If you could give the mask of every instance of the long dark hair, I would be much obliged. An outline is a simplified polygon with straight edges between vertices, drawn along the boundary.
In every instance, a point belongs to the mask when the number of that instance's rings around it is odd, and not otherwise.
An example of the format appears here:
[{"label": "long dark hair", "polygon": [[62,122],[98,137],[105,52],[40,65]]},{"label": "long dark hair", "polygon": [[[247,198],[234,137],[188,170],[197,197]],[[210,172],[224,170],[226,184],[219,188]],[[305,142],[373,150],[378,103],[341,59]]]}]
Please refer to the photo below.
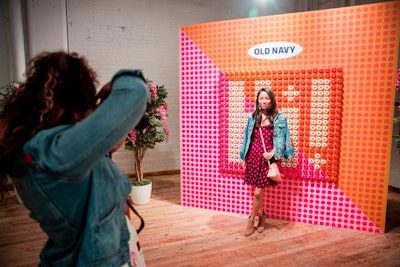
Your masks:
[{"label": "long dark hair", "polygon": [[269,88],[263,88],[258,91],[257,96],[255,102],[255,110],[252,115],[255,120],[255,127],[258,128],[261,126],[262,114],[262,110],[260,105],[259,104],[259,97],[261,92],[266,92],[268,95],[271,101],[271,103],[267,111],[267,116],[271,123],[272,126],[273,124],[273,119],[277,113],[278,112],[277,107],[276,99],[274,94],[272,90]]},{"label": "long dark hair", "polygon": [[87,116],[89,111],[95,109],[96,103],[96,87],[97,83],[96,74],[89,66],[86,60],[75,53],[60,52],[45,52],[32,59],[29,63],[26,82],[5,99],[0,106],[0,119],[1,123],[0,134],[0,191],[2,199],[6,190],[7,176],[12,177],[21,173],[21,167],[17,162],[17,155],[21,150],[23,145],[39,131],[60,125],[75,123]]}]

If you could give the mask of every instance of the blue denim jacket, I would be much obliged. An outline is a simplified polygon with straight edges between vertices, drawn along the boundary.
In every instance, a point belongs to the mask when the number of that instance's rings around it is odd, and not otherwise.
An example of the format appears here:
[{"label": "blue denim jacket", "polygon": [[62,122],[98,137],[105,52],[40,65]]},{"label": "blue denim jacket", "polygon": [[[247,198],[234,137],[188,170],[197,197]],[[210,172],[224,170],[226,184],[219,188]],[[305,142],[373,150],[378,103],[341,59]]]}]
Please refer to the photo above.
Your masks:
[{"label": "blue denim jacket", "polygon": [[127,176],[106,155],[118,141],[122,139],[132,127],[138,123],[144,113],[148,99],[147,86],[139,70],[122,70],[113,76],[110,96],[88,117],[78,123],[71,125],[64,125],[38,132],[35,136],[24,145],[20,161],[28,167],[28,172],[22,177],[14,177],[13,181],[24,204],[30,211],[30,217],[38,222],[49,238],[40,254],[40,266],[121,266],[129,260],[128,241],[130,237],[125,218],[125,211],[127,197],[131,190],[131,184]]},{"label": "blue denim jacket", "polygon": [[[274,125],[273,144],[275,151],[274,157],[276,160],[289,158],[294,152],[294,150],[292,146],[290,137],[290,133],[285,115],[281,112],[279,110],[277,114],[274,118]],[[251,115],[248,119],[246,127],[243,141],[242,146],[240,153],[240,159],[245,160],[251,144],[255,121]]]}]

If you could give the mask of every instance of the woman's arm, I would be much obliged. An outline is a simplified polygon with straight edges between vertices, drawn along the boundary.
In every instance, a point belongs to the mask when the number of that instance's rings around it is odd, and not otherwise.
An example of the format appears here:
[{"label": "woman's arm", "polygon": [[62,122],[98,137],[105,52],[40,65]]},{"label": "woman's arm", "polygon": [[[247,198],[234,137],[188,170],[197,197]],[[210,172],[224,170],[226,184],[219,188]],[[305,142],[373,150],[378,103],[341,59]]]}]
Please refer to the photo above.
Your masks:
[{"label": "woman's arm", "polygon": [[275,159],[277,159],[277,160],[282,158],[286,159],[291,156],[294,152],[293,148],[291,144],[290,134],[287,120],[286,116],[282,113],[278,112],[274,119],[274,135],[273,139],[275,155]]},{"label": "woman's arm", "polygon": [[287,120],[285,117],[286,128],[285,126],[286,131],[285,138],[285,147],[284,156],[286,159],[290,157],[294,152],[294,148],[292,147],[292,143],[290,135],[290,131],[288,125]]},{"label": "woman's arm", "polygon": [[247,123],[244,134],[244,138],[242,144],[241,150],[240,153],[240,159],[244,161],[245,159],[249,144],[248,145],[249,133],[250,135],[249,131],[251,123],[251,118],[249,117],[247,121]]}]

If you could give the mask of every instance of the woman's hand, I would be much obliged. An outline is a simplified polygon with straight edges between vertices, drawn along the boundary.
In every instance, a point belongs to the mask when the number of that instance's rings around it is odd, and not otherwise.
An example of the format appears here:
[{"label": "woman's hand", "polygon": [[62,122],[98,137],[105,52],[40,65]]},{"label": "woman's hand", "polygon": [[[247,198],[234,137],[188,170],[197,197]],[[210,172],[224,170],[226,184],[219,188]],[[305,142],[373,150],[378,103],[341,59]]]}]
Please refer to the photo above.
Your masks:
[{"label": "woman's hand", "polygon": [[269,160],[274,156],[275,152],[275,150],[273,149],[269,152],[267,152],[263,153],[263,157],[267,160]]},{"label": "woman's hand", "polygon": [[246,167],[246,161],[242,161],[242,165],[245,170]]}]

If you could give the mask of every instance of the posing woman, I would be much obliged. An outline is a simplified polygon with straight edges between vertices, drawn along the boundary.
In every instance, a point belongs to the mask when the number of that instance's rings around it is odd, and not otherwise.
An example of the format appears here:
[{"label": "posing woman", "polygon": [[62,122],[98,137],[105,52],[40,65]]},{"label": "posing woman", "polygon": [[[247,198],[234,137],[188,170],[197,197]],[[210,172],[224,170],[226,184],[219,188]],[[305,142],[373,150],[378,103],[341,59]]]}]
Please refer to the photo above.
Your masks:
[{"label": "posing woman", "polygon": [[[277,109],[276,99],[271,89],[263,88],[257,93],[254,112],[248,119],[245,131],[244,139],[240,153],[240,159],[243,160],[243,165],[245,169],[245,183],[251,186],[254,191],[254,196],[251,215],[250,214],[245,233],[246,236],[253,234],[256,227],[258,232],[263,232],[265,227],[265,213],[263,210],[264,189],[278,184],[267,177],[268,169],[268,160],[272,163],[284,158],[287,158],[292,155],[294,151],[291,144],[290,135],[286,118],[284,114]],[[265,153],[264,149],[262,137],[264,140],[266,151]]]},{"label": "posing woman", "polygon": [[30,217],[39,222],[40,226],[49,237],[40,255],[40,266],[121,266],[128,263],[132,258],[128,243],[130,235],[125,215],[125,204],[131,189],[131,183],[124,173],[106,155],[139,121],[144,113],[148,99],[146,82],[139,70],[120,70],[112,78],[110,83],[111,91],[107,99],[96,108],[96,75],[83,58],[74,53],[53,52],[40,54],[30,61],[26,82],[9,96],[0,109],[0,118],[2,125],[0,140],[0,187],[3,197],[6,187],[7,176],[11,178],[24,204],[30,212]]}]

